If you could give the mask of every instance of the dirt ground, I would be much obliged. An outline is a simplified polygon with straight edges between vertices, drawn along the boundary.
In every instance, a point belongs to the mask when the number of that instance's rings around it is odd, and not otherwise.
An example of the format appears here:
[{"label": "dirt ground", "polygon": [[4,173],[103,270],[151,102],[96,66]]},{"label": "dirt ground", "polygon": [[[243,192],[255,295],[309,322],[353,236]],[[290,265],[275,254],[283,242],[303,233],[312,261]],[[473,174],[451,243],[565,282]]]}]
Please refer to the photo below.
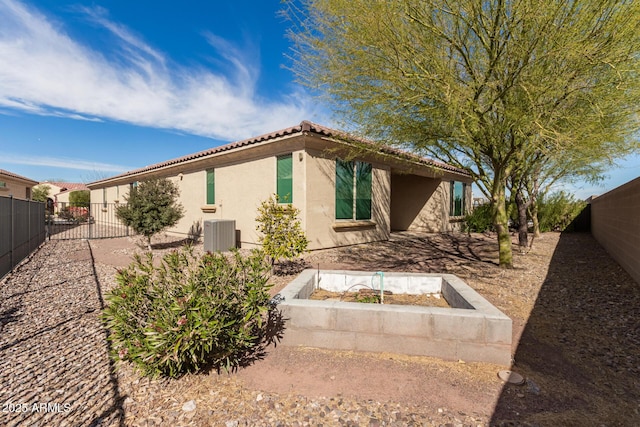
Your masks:
[{"label": "dirt ground", "polygon": [[[291,274],[274,277],[274,295],[295,276],[294,271],[303,264],[311,268],[451,273],[459,276],[513,320],[513,369],[527,380],[521,386],[502,383],[496,374],[505,366],[390,354],[343,352],[279,346],[270,348],[264,358],[233,374],[210,373],[186,376],[178,380],[150,380],[141,378],[126,365],[117,374],[125,406],[125,425],[368,425],[475,425],[576,425],[640,425],[640,287],[616,264],[588,233],[548,233],[535,240],[529,254],[514,256],[514,269],[505,270],[498,268],[496,236],[486,235],[398,233],[388,242],[310,252],[301,262],[288,266]],[[112,287],[115,269],[127,265],[137,249],[135,238],[91,241],[91,248],[103,290]],[[165,237],[153,249],[160,255],[178,245]]]},{"label": "dirt ground", "polygon": [[[365,288],[361,289],[357,292],[336,292],[328,291],[320,288],[313,291],[309,297],[312,300],[331,300],[347,302],[372,303],[380,303],[382,299],[378,291],[371,288]],[[402,294],[385,291],[383,296],[385,304],[422,306],[429,307],[451,308],[447,301],[439,294],[432,295],[428,294]]]}]

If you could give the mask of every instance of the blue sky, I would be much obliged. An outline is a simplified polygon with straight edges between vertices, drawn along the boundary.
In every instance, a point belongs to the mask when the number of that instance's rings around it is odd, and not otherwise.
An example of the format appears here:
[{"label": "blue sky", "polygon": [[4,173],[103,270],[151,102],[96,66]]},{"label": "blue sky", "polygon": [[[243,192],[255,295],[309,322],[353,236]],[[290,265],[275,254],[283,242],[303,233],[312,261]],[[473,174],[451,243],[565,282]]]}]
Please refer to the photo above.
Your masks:
[{"label": "blue sky", "polygon": [[[280,0],[186,1],[181,2],[102,0],[88,2],[57,0],[32,1],[0,0],[0,168],[37,180],[60,179],[72,182],[87,182],[216,146],[294,125],[305,119],[331,126],[330,114],[295,83],[292,75],[285,67],[289,44],[284,35],[288,24],[277,14],[281,6]],[[579,197],[602,193],[640,175],[639,155],[630,158],[608,174],[609,178],[599,188],[582,183],[570,187]]]},{"label": "blue sky", "polygon": [[241,139],[295,125],[304,119],[326,123],[325,114],[293,80],[291,73],[283,67],[288,46],[285,36],[286,22],[276,14],[281,6],[279,1],[189,1],[179,2],[121,1],[117,0],[85,2],[57,0],[30,2],[0,0],[0,167],[36,180],[61,179],[72,181],[89,181]]}]

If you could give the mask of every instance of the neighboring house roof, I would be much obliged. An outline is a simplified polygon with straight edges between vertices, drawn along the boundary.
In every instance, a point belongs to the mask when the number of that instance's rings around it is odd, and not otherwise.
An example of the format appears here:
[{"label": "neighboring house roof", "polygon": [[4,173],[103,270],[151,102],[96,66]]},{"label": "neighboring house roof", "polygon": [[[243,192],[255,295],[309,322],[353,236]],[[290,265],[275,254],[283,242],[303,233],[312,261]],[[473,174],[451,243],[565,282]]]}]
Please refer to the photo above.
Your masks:
[{"label": "neighboring house roof", "polygon": [[3,169],[0,169],[0,177],[6,177],[25,182],[26,183],[33,185],[37,185],[39,183],[38,182],[22,176],[8,171]]},{"label": "neighboring house roof", "polygon": [[63,194],[69,192],[76,191],[89,190],[89,187],[83,183],[79,183],[57,182],[52,182],[47,181],[39,183],[42,185],[46,185],[55,186],[61,189],[56,195]]},{"label": "neighboring house roof", "polygon": [[216,147],[163,162],[157,163],[108,178],[89,183],[89,187],[105,182],[130,176],[146,173],[202,158],[216,154],[266,142],[274,139],[296,134],[303,134],[309,132],[328,137],[332,137],[348,143],[352,141],[366,145],[381,153],[395,156],[405,160],[413,161],[428,166],[432,166],[444,170],[470,177],[467,172],[459,168],[387,146],[381,146],[372,141],[350,135],[344,132],[332,129],[307,121],[303,121],[298,125],[291,127],[243,140]]}]

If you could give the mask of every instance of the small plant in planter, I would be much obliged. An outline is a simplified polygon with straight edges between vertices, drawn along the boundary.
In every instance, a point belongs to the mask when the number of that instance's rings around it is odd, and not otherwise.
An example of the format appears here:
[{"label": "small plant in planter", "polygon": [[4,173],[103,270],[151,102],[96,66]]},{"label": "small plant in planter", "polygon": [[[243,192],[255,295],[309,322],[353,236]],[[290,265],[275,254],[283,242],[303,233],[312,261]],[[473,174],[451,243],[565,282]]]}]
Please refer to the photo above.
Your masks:
[{"label": "small plant in planter", "polygon": [[258,349],[269,317],[270,300],[268,280],[269,266],[260,250],[243,257],[236,249],[229,257],[219,253],[196,257],[189,246],[165,255],[159,265],[155,266],[152,254],[136,255],[133,263],[117,273],[118,286],[106,296],[108,304],[102,316],[109,330],[113,359],[134,363],[144,375],[176,377],[189,372],[195,372],[212,367],[229,370],[237,367],[248,354]]},{"label": "small plant in planter", "polygon": [[381,300],[381,298],[379,294],[375,293],[358,293],[356,296],[356,302],[363,303],[380,304]]}]

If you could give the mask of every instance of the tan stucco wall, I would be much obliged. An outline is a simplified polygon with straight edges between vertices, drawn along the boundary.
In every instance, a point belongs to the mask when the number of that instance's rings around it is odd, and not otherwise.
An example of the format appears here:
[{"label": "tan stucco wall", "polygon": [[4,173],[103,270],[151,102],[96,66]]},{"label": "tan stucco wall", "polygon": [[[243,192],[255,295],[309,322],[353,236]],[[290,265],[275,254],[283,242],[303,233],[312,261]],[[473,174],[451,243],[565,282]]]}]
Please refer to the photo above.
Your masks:
[{"label": "tan stucco wall", "polygon": [[613,258],[640,284],[640,234],[640,177],[593,199],[591,203],[591,231],[594,237]]},{"label": "tan stucco wall", "polygon": [[[215,176],[215,212],[207,212],[202,209],[206,204],[206,169],[183,173],[181,178],[173,176],[172,180],[179,186],[181,193],[180,201],[185,209],[185,215],[175,227],[169,231],[186,235],[194,223],[201,223],[209,219],[231,219],[236,221],[236,229],[240,231],[240,242],[243,247],[251,246],[257,242],[259,237],[255,220],[260,203],[276,192],[276,155],[271,155],[242,162],[224,163],[218,163],[213,167]],[[304,205],[304,168],[298,157],[299,151],[294,151],[292,155],[293,159],[293,203],[296,207]],[[287,152],[277,154],[287,154]]]},{"label": "tan stucco wall", "polygon": [[384,240],[389,239],[390,229],[390,171],[385,169],[379,164],[373,163],[372,180],[372,224],[361,228],[355,227],[343,228],[339,226],[349,221],[335,221],[335,176],[336,172],[335,161],[336,156],[317,150],[308,150],[306,163],[307,175],[306,233],[310,243],[310,249],[326,248],[340,246]]},{"label": "tan stucco wall", "polygon": [[[259,238],[255,220],[260,203],[276,192],[276,160],[279,155],[292,153],[293,167],[293,205],[302,209],[305,204],[304,150],[294,150],[292,146],[283,146],[282,150],[272,153],[259,153],[253,158],[227,161],[224,155],[186,168],[178,168],[156,176],[169,177],[180,189],[180,202],[184,209],[184,216],[177,225],[167,230],[171,234],[187,237],[192,227],[203,226],[203,221],[211,219],[231,219],[236,221],[236,229],[240,231],[240,243],[242,247],[250,247],[256,244]],[[106,203],[113,203],[116,199],[125,204],[129,190],[129,184],[121,184],[117,186],[106,187]],[[206,206],[206,170],[212,168],[215,172],[215,204]],[[102,187],[91,191],[91,203],[103,203],[105,199]],[[304,227],[304,215],[300,216]]]},{"label": "tan stucco wall", "polygon": [[304,150],[281,151],[265,157],[239,162],[218,164],[215,168],[216,195],[215,212],[202,212],[206,199],[206,170],[183,173],[181,180],[174,176],[173,180],[179,185],[181,192],[181,202],[185,209],[185,217],[169,231],[186,235],[191,225],[209,219],[232,219],[236,221],[236,229],[240,231],[240,242],[242,247],[253,247],[259,239],[255,220],[260,203],[276,192],[276,157],[291,152],[293,161],[293,205],[300,209],[300,220],[310,242],[309,250],[389,239],[389,209],[390,172],[374,166],[372,182],[373,189],[372,216],[375,227],[343,230],[335,228],[335,158],[325,158],[320,152],[311,153]]},{"label": "tan stucco wall", "polygon": [[448,218],[448,196],[449,183],[443,183],[440,179],[423,177],[415,175],[393,174],[391,178],[391,230],[416,230],[428,232],[440,232],[446,230]]},{"label": "tan stucco wall", "polygon": [[[236,221],[236,229],[240,231],[240,242],[242,247],[251,247],[257,243],[259,236],[257,232],[255,219],[260,202],[276,192],[276,178],[277,156],[292,153],[293,167],[293,205],[300,209],[300,220],[310,242],[309,249],[318,249],[384,240],[390,237],[391,221],[392,167],[388,160],[365,155],[350,156],[344,149],[331,140],[313,135],[298,135],[213,155],[202,159],[198,158],[146,173],[142,176],[118,177],[111,182],[92,185],[91,198],[92,203],[103,203],[103,193],[100,185],[107,185],[106,202],[111,204],[117,198],[123,203],[129,188],[129,182],[157,177],[169,177],[178,185],[181,193],[180,200],[185,210],[185,217],[168,232],[186,237],[193,226],[209,219],[232,219]],[[371,162],[373,166],[372,181],[372,220],[364,222],[335,221],[335,161],[338,157]],[[437,196],[425,201],[414,226],[429,224],[433,231],[446,231],[445,225],[438,228],[437,224],[442,224],[443,218],[435,214],[443,201],[448,214],[448,183],[443,183],[434,190]],[[423,173],[432,178],[420,178],[410,189],[425,192],[419,185],[429,183],[426,191],[449,174],[438,172],[437,177],[430,168],[414,166],[416,173]],[[204,208],[206,201],[206,170],[210,168],[215,168],[215,205]],[[405,189],[405,199],[412,198]]]},{"label": "tan stucco wall", "polygon": [[103,202],[112,203],[125,203],[125,196],[128,196],[130,186],[127,184],[123,184],[119,185],[114,185],[106,188],[106,193],[103,193],[103,189],[92,189],[90,192],[90,202],[93,203],[105,203]]},{"label": "tan stucco wall", "polygon": [[467,180],[463,181],[459,178],[446,175],[436,178],[431,178],[408,174],[392,174],[391,181],[391,229],[395,231],[403,231],[408,230],[430,232],[439,232],[460,231],[463,217],[449,217],[451,180],[465,182],[465,212],[470,212],[472,201],[472,190],[471,183]]},{"label": "tan stucco wall", "polygon": [[6,186],[0,188],[0,196],[12,196],[18,199],[29,199],[31,195],[30,189],[33,187],[31,186],[7,176],[1,176],[0,181],[6,183]]}]

